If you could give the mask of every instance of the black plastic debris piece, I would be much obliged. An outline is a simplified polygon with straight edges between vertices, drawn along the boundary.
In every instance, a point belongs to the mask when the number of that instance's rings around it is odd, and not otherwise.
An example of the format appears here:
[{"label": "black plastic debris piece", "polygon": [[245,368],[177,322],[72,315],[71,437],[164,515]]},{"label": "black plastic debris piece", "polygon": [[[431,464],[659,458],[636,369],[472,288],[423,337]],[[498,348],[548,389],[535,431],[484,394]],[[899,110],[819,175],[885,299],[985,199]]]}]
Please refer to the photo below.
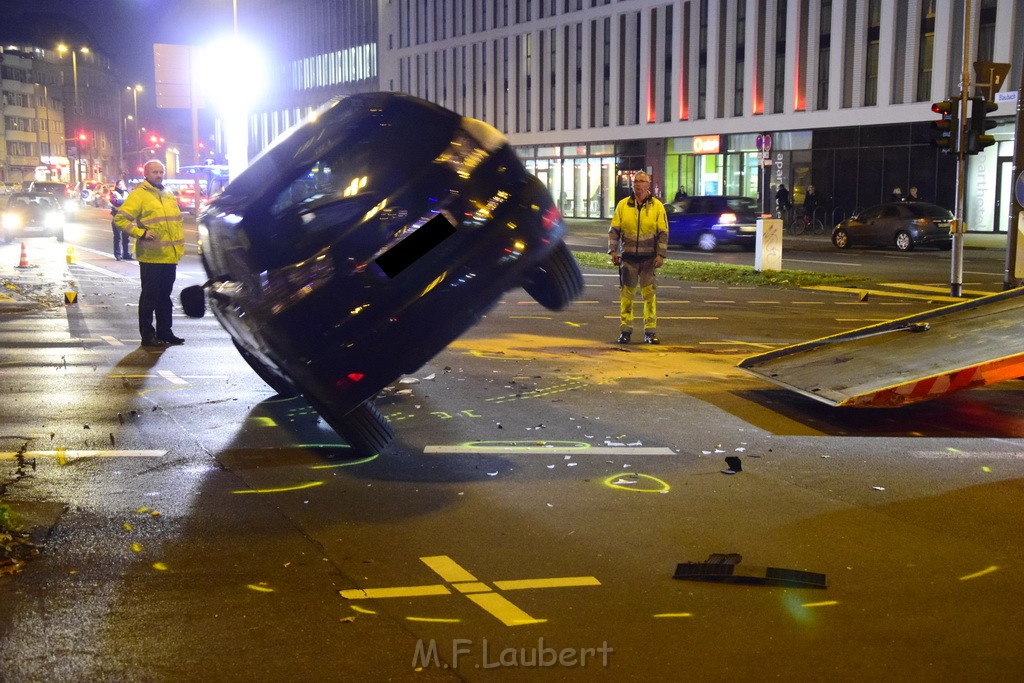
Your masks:
[{"label": "black plastic debris piece", "polygon": [[811,588],[824,589],[828,587],[825,574],[798,570],[777,568],[773,567],[739,566],[742,559],[741,555],[734,553],[728,554],[711,554],[705,562],[688,562],[678,564],[673,579],[751,585],[760,585],[802,588]]},{"label": "black plastic debris piece", "polygon": [[730,456],[725,458],[728,469],[720,471],[724,474],[729,474],[731,475],[742,471],[741,457],[735,456]]}]

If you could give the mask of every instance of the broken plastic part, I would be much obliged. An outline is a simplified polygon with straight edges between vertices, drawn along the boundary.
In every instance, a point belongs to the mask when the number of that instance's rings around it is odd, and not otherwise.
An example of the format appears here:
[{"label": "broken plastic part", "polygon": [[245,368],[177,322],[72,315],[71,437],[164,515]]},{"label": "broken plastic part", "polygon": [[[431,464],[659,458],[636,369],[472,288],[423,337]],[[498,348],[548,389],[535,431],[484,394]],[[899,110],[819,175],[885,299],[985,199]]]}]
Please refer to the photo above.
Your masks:
[{"label": "broken plastic part", "polygon": [[751,585],[762,585],[801,588],[811,588],[824,589],[828,587],[825,574],[799,570],[776,568],[772,567],[738,566],[742,558],[738,553],[713,554],[704,562],[690,562],[678,564],[673,579]]}]

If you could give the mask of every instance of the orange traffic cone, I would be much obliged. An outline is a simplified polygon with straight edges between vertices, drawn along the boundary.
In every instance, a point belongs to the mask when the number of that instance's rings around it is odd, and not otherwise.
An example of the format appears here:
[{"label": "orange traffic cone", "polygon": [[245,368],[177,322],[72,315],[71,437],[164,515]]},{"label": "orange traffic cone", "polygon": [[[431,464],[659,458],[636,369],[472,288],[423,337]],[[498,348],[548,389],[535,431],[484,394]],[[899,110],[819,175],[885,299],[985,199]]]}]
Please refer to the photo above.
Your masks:
[{"label": "orange traffic cone", "polygon": [[21,242],[21,251],[20,260],[18,268],[28,268],[30,267],[28,262],[27,251],[25,242]]}]

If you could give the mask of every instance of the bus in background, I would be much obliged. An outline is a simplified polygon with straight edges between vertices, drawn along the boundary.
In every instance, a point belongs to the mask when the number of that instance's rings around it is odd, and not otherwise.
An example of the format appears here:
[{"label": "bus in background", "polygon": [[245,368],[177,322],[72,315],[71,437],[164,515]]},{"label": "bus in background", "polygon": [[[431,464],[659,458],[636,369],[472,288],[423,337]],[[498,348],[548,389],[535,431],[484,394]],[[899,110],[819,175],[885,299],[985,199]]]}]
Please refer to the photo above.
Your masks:
[{"label": "bus in background", "polygon": [[[175,193],[182,211],[198,215],[209,201],[211,197],[215,196],[225,187],[229,180],[228,169],[227,165],[194,165],[179,167],[176,179],[165,179],[165,185]],[[198,198],[196,193],[198,189]]]}]

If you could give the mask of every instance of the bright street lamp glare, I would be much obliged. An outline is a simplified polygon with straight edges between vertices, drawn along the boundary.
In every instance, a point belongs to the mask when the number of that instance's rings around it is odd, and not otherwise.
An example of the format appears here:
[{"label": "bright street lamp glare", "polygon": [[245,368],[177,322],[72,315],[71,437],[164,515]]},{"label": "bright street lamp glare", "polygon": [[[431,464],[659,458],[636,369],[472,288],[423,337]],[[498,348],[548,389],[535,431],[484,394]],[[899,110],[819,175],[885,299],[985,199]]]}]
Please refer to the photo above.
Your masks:
[{"label": "bright street lamp glare", "polygon": [[206,95],[212,99],[221,111],[227,111],[240,109],[248,111],[262,93],[266,82],[266,70],[261,52],[253,45],[237,37],[229,37],[205,48],[202,58],[197,60],[196,67]]}]

